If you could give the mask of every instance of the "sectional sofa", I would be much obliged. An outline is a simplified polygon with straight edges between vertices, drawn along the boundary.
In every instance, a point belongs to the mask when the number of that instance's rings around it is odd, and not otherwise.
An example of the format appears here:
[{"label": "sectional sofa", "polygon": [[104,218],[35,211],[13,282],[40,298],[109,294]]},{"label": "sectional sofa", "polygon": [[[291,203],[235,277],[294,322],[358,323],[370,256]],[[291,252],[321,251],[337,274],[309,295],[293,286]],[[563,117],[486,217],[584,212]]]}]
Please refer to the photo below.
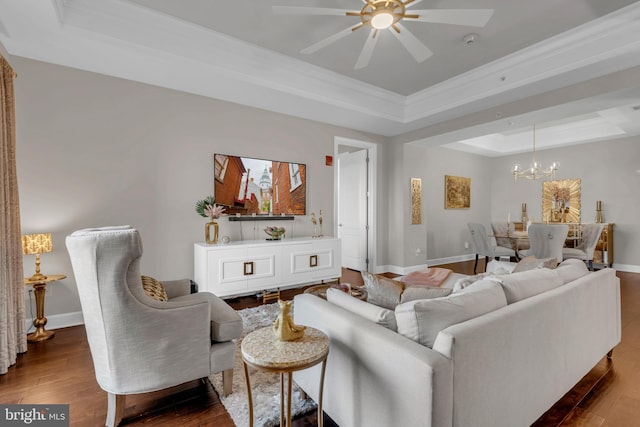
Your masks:
[{"label": "sectional sofa", "polygon": [[[621,341],[620,286],[614,269],[589,272],[581,261],[566,261],[553,270],[545,268],[484,278],[446,297],[406,302],[392,310],[375,307],[333,303],[307,293],[295,297],[295,323],[316,327],[328,334],[331,342],[324,387],[324,411],[342,427],[409,426],[458,427],[508,427],[529,426],[566,393]],[[294,373],[295,382],[312,398],[318,398],[319,367]],[[395,315],[396,325],[389,321],[390,310]]]}]

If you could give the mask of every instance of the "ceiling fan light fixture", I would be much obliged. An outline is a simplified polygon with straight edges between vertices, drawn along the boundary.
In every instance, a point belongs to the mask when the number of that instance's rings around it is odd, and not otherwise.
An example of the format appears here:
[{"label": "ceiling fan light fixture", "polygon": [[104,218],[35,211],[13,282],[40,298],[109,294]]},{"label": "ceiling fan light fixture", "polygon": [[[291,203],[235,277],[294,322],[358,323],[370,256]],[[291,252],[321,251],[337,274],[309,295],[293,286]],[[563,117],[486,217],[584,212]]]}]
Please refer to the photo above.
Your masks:
[{"label": "ceiling fan light fixture", "polygon": [[381,11],[374,14],[370,21],[371,26],[376,29],[386,29],[393,25],[395,19],[392,13],[385,11]]}]

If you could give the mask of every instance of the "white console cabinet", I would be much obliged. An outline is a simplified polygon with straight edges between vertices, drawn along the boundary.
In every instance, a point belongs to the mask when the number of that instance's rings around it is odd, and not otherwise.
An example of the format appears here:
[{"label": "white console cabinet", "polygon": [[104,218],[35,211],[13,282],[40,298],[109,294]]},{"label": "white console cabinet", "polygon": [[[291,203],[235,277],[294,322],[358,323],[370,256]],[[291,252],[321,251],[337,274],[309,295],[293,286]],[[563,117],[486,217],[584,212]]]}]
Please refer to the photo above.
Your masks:
[{"label": "white console cabinet", "polygon": [[209,245],[202,243],[194,244],[194,278],[201,290],[211,292],[221,297],[226,297],[254,293],[269,289],[293,287],[309,283],[338,279],[341,275],[341,250],[340,240],[336,238],[323,237],[314,239],[308,238],[294,238],[277,241],[245,241],[226,244]]}]

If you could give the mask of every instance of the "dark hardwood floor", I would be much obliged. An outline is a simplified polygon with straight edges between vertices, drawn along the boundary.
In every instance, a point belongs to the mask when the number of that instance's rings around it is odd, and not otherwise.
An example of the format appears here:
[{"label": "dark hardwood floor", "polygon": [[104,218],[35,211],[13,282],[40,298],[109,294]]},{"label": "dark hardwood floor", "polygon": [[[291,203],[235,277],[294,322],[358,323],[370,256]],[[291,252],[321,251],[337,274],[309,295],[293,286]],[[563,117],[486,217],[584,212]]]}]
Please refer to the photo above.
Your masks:
[{"label": "dark hardwood floor", "polygon": [[[70,404],[71,426],[104,426],[107,404],[106,395],[96,383],[84,326],[57,329],[55,338],[41,343],[29,344],[28,352],[19,355],[17,363],[4,375],[0,375],[0,403]],[[584,385],[578,385],[559,402],[560,409],[550,410],[536,425],[584,426],[617,427],[640,425],[640,274],[618,272],[622,285],[622,315],[623,339],[614,352],[610,371],[565,418],[561,411],[573,406],[574,394],[582,394]],[[217,394],[207,382],[194,381],[163,391],[127,397],[124,426],[234,426],[233,422],[220,402]],[[261,300],[251,296],[227,301],[235,310],[259,305]],[[473,262],[464,262],[442,266],[460,273],[472,274]],[[343,270],[342,281],[361,285],[362,280],[358,272]],[[297,419],[293,424],[297,427],[316,426],[314,413]],[[283,299],[290,299],[302,289],[282,291]],[[603,372],[607,364],[604,360],[591,372],[595,375]],[[326,416],[326,426],[336,426]],[[244,381],[235,377],[234,381]]]}]

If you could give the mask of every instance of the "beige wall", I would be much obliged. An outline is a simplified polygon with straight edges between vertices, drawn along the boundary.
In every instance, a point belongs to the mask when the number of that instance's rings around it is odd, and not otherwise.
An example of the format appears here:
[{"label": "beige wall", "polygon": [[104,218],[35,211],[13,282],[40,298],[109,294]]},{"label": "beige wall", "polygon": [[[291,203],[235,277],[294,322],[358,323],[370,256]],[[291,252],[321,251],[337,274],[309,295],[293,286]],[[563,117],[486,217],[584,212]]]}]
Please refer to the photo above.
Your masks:
[{"label": "beige wall", "polygon": [[[23,232],[52,231],[54,238],[54,252],[42,256],[43,272],[68,274],[69,279],[49,287],[46,310],[48,316],[81,310],[63,238],[77,228],[128,223],[141,230],[144,243],[143,272],[162,279],[193,276],[193,242],[203,240],[204,219],[194,214],[194,201],[212,193],[212,153],[220,152],[304,163],[308,166],[307,213],[322,209],[325,214],[325,232],[333,229],[333,169],[324,165],[325,156],[332,154],[335,136],[378,143],[378,207],[377,268],[392,270],[473,256],[473,246],[465,250],[464,243],[472,241],[465,225],[473,220],[487,224],[493,219],[504,220],[508,212],[517,217],[522,202],[528,202],[530,216],[539,217],[540,183],[514,182],[508,172],[513,161],[526,162],[522,155],[493,159],[437,147],[426,148],[398,142],[388,143],[386,138],[234,104],[124,80],[20,58],[7,57],[19,75],[16,84],[18,135],[18,166]],[[584,221],[593,220],[595,200],[603,200],[606,220],[616,222],[616,262],[629,269],[640,268],[640,262],[635,255],[640,252],[640,204],[634,190],[640,182],[638,138],[634,138],[539,152],[540,161],[558,160],[561,164],[559,178],[582,178]],[[469,210],[444,210],[443,178],[445,174],[472,177],[472,204]],[[423,179],[423,225],[410,225],[410,180],[413,176]],[[311,235],[309,217],[299,217],[289,227],[294,235]],[[222,220],[221,234],[239,239],[239,225]],[[34,256],[25,256],[25,272],[33,269]],[[244,224],[244,237],[253,235],[252,224]],[[427,253],[415,255],[418,248]]]},{"label": "beige wall", "polygon": [[[65,236],[76,229],[106,225],[129,224],[140,230],[144,243],[143,273],[162,279],[193,277],[193,243],[204,239],[204,220],[194,212],[195,201],[213,193],[213,156],[215,152],[305,163],[308,169],[307,213],[323,210],[326,235],[333,231],[333,168],[325,165],[325,156],[333,154],[335,136],[373,142],[384,141],[381,137],[216,100],[59,66],[14,57],[9,59],[19,75],[16,82],[18,169],[23,233],[49,231],[53,233],[54,252],[42,255],[42,272],[67,274],[70,278],[50,286],[46,301],[47,316],[81,310],[64,241]],[[288,236],[311,235],[312,228],[308,215],[284,225],[289,231]],[[221,219],[220,233],[239,240],[239,224]],[[25,272],[33,270],[34,256],[25,256]],[[253,236],[253,223],[244,223],[244,237]],[[259,223],[258,236],[262,237],[265,224]],[[378,220],[387,222],[382,214]]]}]

